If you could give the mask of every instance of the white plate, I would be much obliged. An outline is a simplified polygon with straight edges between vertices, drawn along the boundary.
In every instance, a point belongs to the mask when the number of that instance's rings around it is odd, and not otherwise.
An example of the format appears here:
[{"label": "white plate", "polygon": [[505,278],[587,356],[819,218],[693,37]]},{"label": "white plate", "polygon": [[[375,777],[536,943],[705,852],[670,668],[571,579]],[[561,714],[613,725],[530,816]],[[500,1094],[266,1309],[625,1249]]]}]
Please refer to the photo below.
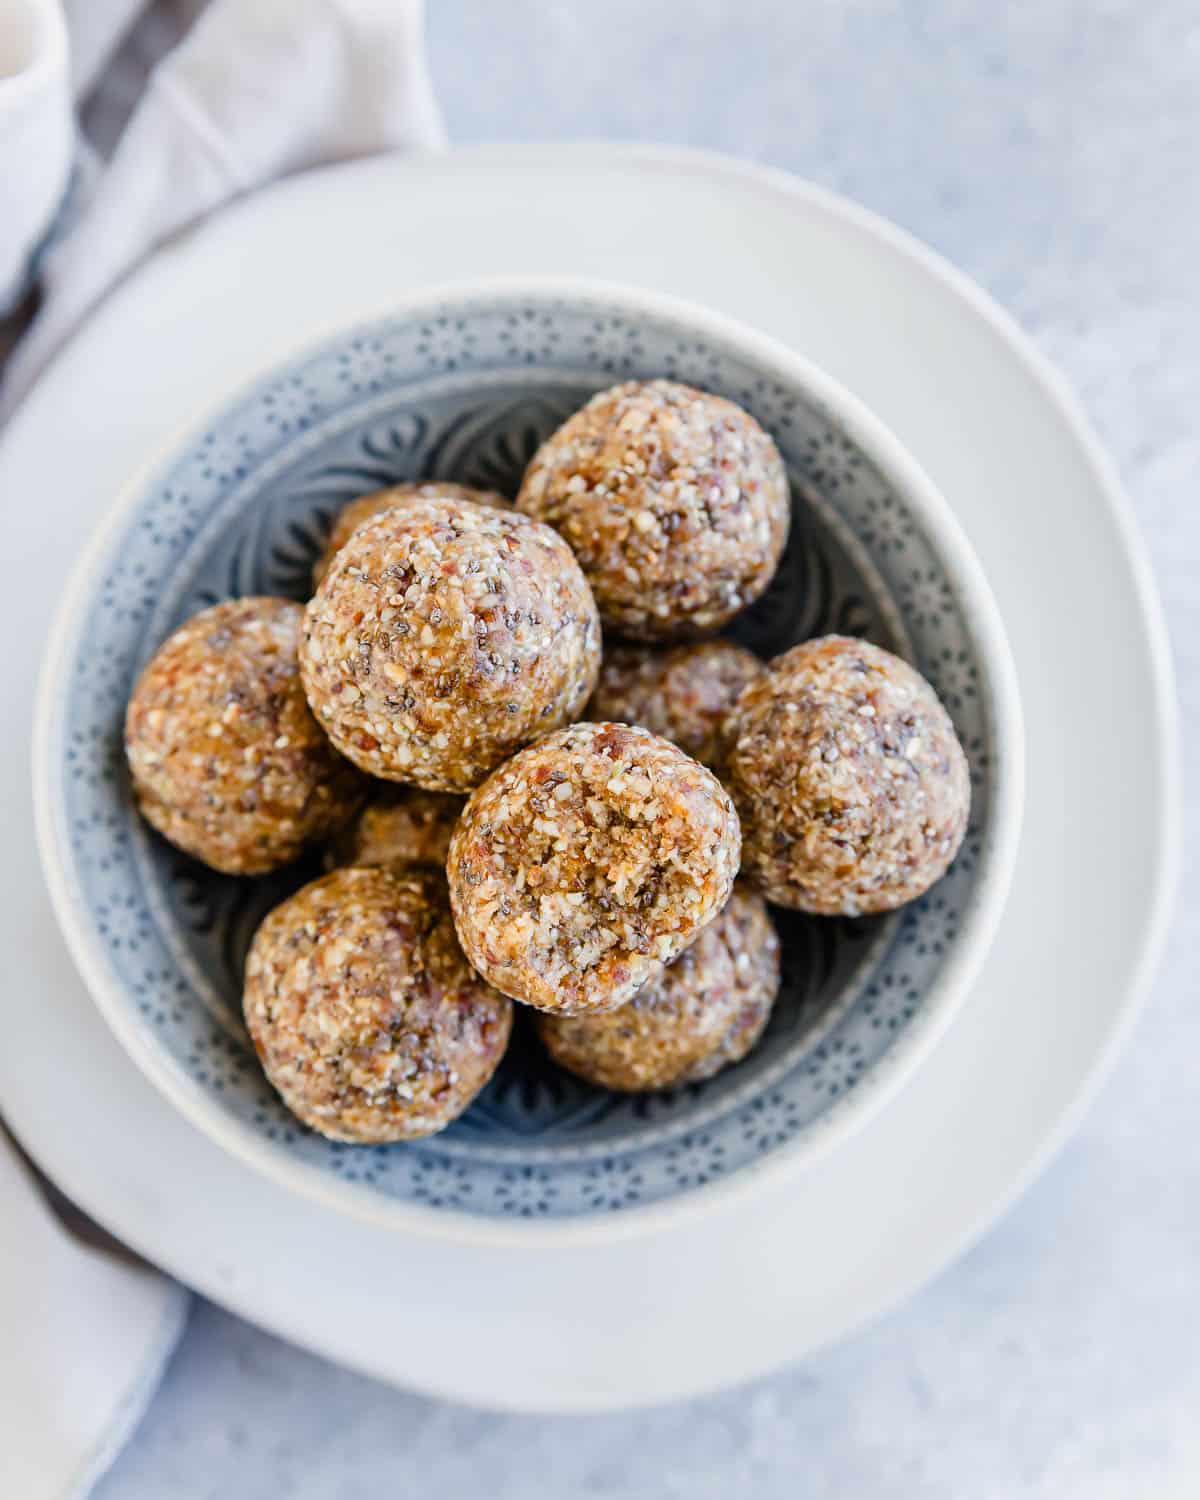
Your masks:
[{"label": "white plate", "polygon": [[953,1028],[910,1087],[853,1141],[789,1185],[650,1241],[540,1253],[434,1246],[338,1217],[290,1195],[224,1155],[169,1109],[117,1048],[71,970],[41,891],[24,800],[10,815],[0,920],[7,951],[23,960],[3,999],[0,1099],[7,1117],[46,1169],[97,1218],[186,1281],[256,1321],[345,1362],[413,1387],[497,1407],[580,1411],[671,1398],[730,1384],[846,1333],[929,1278],[998,1215],[1064,1136],[1128,1032],[1160,948],[1176,861],[1178,761],[1169,657],[1148,570],[1112,473],[1069,398],[1009,322],[961,277],[888,225],[789,178],[691,154],[606,148],[492,148],[423,161],[380,162],[316,174],[256,197],[162,254],[103,307],[29,398],[0,445],[0,492],[6,496],[5,699],[11,715],[0,772],[10,788],[29,784],[25,730],[37,657],[62,574],[112,493],[169,432],[247,370],[396,293],[479,271],[597,275],[676,292],[765,328],[828,368],[891,425],[955,506],[1006,615],[1027,717],[1027,813],[1013,894],[992,954]]}]

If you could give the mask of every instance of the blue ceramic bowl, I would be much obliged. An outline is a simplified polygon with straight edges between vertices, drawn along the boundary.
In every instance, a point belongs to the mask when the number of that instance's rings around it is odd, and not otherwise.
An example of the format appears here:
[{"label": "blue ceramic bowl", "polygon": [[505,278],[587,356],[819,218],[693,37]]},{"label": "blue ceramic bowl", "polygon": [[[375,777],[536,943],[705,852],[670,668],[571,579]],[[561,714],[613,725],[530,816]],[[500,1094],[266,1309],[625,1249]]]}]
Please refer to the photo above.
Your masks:
[{"label": "blue ceramic bowl", "polygon": [[[654,1225],[824,1151],[872,1113],[918,1064],[967,990],[1000,916],[1015,851],[1021,790],[1021,730],[1011,660],[987,584],[944,501],[892,436],[857,401],[796,354],[721,317],[658,296],[589,283],[491,284],[445,291],[285,358],[221,405],[126,491],[77,570],[48,650],[36,729],[36,798],[43,860],[62,927],[84,977],[117,1035],[149,1076],[199,1125],[234,1152],[327,1202],[401,1226],[462,1238],[554,1242]],[[776,912],[784,950],[784,988],[765,1038],[748,1060],[705,1083],[645,1096],[607,1094],[554,1069],[522,1024],[496,1078],[462,1119],[431,1141],[370,1148],[331,1144],[297,1124],[267,1085],[245,1040],[239,1008],[243,956],[265,910],[314,873],[308,865],[259,882],[221,877],[175,851],[143,825],[132,805],[122,749],[123,712],[135,676],[159,643],[184,619],[217,600],[256,592],[306,598],[312,561],[339,506],[366,490],[413,477],[445,477],[513,493],[534,447],[594,391],[621,379],[666,375],[738,400],[774,434],[791,472],[795,506],[789,549],[769,593],[736,622],[732,634],[765,657],[829,630],[865,636],[910,658],[931,678],[953,717],[972,766],[974,805],[969,835],[949,875],[926,897],[894,917],[847,921]]]}]

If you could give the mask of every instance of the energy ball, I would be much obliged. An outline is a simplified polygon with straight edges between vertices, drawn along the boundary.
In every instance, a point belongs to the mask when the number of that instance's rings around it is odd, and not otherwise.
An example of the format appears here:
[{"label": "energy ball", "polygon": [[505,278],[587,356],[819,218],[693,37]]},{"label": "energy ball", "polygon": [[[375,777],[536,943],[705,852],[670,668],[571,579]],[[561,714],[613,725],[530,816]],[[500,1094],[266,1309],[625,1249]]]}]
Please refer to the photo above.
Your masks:
[{"label": "energy ball", "polygon": [[779,939],[763,898],[743,881],[739,881],[719,920],[721,936],[733,958],[734,977],[739,1003],[734,1019],[715,1048],[689,1068],[680,1082],[699,1082],[746,1057],[761,1038],[772,1013],[781,982],[781,951]]},{"label": "energy ball", "polygon": [[684,639],[715,631],[766,590],[784,548],[790,520],[789,490],[783,463],[773,440],[748,413],[729,401],[668,380],[624,383],[596,395],[540,446],[526,472],[517,500],[518,508],[554,526],[569,541],[593,589],[604,625],[618,634],[645,640]]},{"label": "energy ball", "polygon": [[655,1091],[705,1079],[746,1055],[760,1038],[780,986],[779,945],[762,898],[738,884],[726,907],[682,954],[617,1010],[586,1016],[539,1015],[537,1024],[540,1036],[554,1060],[569,1071],[602,1087],[624,1091]]},{"label": "energy ball", "polygon": [[369,774],[438,791],[467,792],[530,738],[577,719],[595,684],[600,658],[600,627],[592,594],[568,547],[554,530],[515,512],[441,498],[414,501],[360,526],[338,554],[306,610],[299,660],[311,708],[337,748]]},{"label": "energy ball", "polygon": [[944,874],[963,840],[971,802],[967,761],[950,720],[930,685],[909,665],[888,652],[860,640],[831,636],[801,644],[771,662],[764,677],[744,690],[727,720],[723,770],[742,819],[744,870],[776,904],[818,914],[857,915],[891,910],[917,897]]},{"label": "energy ball", "polygon": [[424,791],[418,788],[385,784],[355,819],[335,837],[326,852],[326,869],[348,866],[383,866],[424,865],[444,869],[449,840],[464,803],[462,798],[451,794]]},{"label": "energy ball", "polygon": [[303,609],[288,599],[253,597],[220,603],[199,613],[168,638],[141,673],[126,710],[125,745],[136,802],[143,816],[172,843],[219,871],[232,874],[260,874],[297,859],[306,844],[326,839],[351,817],[366,791],[362,777],[330,745],[308,707],[296,661]]},{"label": "energy ball", "polygon": [[596,690],[585,714],[591,719],[615,721],[638,725],[669,740],[711,769],[716,769],[722,721],[743,688],[763,674],[764,666],[752,653],[728,641],[711,641],[660,649],[619,645],[605,653]]},{"label": "energy ball", "polygon": [[334,557],[361,525],[385,511],[417,499],[442,498],[508,509],[510,502],[497,492],[478,489],[452,482],[425,481],[398,484],[360,496],[342,508],[336,517],[322,552],[313,567],[313,588],[318,587]]},{"label": "energy ball", "polygon": [[297,1118],[332,1140],[376,1144],[418,1138],[440,1131],[465,1110],[493,1074],[505,1050],[512,1026],[512,1005],[471,971],[456,941],[441,877],[429,872],[398,873],[380,868],[339,869],[307,885],[267,915],[252,941],[245,972],[244,1013],[250,1036],[268,1079]]},{"label": "energy ball", "polygon": [[447,872],[456,927],[470,963],[502,992],[544,1011],[568,1014],[615,1010],[680,954],[726,903],[738,868],[740,833],[731,799],[711,772],[659,737],[626,725],[584,723],[544,737],[514,756],[473,793],[451,838]]}]

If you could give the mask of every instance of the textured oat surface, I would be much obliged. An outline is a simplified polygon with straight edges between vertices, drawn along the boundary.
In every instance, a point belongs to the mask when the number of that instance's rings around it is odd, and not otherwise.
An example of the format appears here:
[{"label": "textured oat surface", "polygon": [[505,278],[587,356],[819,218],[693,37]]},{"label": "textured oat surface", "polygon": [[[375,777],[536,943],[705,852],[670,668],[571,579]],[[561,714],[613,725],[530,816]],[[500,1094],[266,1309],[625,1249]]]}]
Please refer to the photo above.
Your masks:
[{"label": "textured oat surface", "polygon": [[417,499],[442,498],[506,508],[510,502],[496,491],[482,490],[449,481],[421,481],[394,485],[360,496],[342,508],[335,518],[324,547],[313,568],[313,588],[319,586],[334,557],[359,526],[388,510]]},{"label": "textured oat surface", "polygon": [[235,874],[262,873],[296,859],[306,844],[327,838],[350,817],[366,791],[363,779],[331,746],[310,711],[300,681],[296,655],[303,610],[283,598],[253,597],[217,604],[189,620],[162,645],[142,673],[129,702],[125,725],[126,752],[139,811],[170,841],[216,869]]},{"label": "textured oat surface", "polygon": [[376,1143],[422,1137],[438,1131],[464,1111],[495,1070],[507,1045],[512,1019],[511,1004],[472,972],[456,941],[441,875],[370,868],[337,870],[308,885],[275,909],[257,931],[247,958],[244,1009],[250,1036],[267,1076],[290,1109],[308,1125],[335,1140]]},{"label": "textured oat surface", "polygon": [[587,718],[636,724],[671,741],[712,770],[717,768],[720,731],[724,717],[744,687],[763,673],[763,664],[749,651],[729,641],[708,641],[661,649],[617,644],[605,650],[596,690],[586,710]]},{"label": "textured oat surface", "polygon": [[763,897],[746,882],[739,880],[718,922],[721,939],[732,956],[735,988],[738,1002],[734,1017],[714,1049],[688,1069],[683,1082],[698,1082],[745,1058],[758,1042],[768,1023],[781,983],[781,950],[779,938]]},{"label": "textured oat surface", "polygon": [[660,737],[624,725],[583,723],[543,738],[507,762],[472,795],[451,840],[447,871],[456,925],[469,960],[501,991],[542,1010],[571,1014],[615,1009],[680,953],[725,903],[737,872],[740,844],[737,816],[728,795],[711,773]]},{"label": "textured oat surface", "polygon": [[542,445],[527,469],[517,500],[519,508],[555,526],[569,540],[592,586],[606,629],[638,639],[678,639],[714,631],[764,591],[779,561],[787,535],[791,508],[786,477],[776,445],[753,418],[733,403],[669,380],[625,383],[595,396]]},{"label": "textured oat surface", "polygon": [[899,658],[865,642],[834,635],[797,646],[773,661],[764,676],[743,691],[726,722],[723,769],[743,822],[745,871],[775,903],[816,913],[853,915],[889,910],[917,897],[944,873],[963,839],[969,814],[970,784],[966,760],[945,710],[924,678]]},{"label": "textured oat surface", "polygon": [[435,790],[465,792],[527,740],[577,718],[593,689],[600,658],[600,628],[591,591],[566,545],[554,530],[519,513],[446,499],[423,499],[386,512],[359,528],[341,550],[307,608],[300,654],[302,676],[312,708],[337,747],[370,774]]},{"label": "textured oat surface", "polygon": [[464,803],[462,797],[394,784],[373,785],[369,801],[346,827],[332,840],[326,851],[326,867],[420,864],[444,869],[450,836]]},{"label": "textured oat surface", "polygon": [[646,983],[627,1004],[606,1013],[579,1016],[539,1015],[537,1031],[557,1064],[602,1087],[627,1091],[656,1090],[706,1078],[748,1054],[767,1023],[779,986],[779,944],[761,896],[739,883],[724,909],[660,975]]}]

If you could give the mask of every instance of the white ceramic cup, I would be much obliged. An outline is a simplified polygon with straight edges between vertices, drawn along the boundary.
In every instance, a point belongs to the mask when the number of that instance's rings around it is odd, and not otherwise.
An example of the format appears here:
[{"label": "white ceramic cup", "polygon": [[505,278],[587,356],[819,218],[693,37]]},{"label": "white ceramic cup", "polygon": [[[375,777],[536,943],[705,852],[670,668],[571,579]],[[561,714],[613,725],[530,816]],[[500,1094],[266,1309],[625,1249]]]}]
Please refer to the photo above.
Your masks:
[{"label": "white ceramic cup", "polygon": [[22,292],[33,254],[45,234],[66,190],[72,160],[73,134],[66,27],[58,0],[4,0],[0,7],[0,315],[10,309]]}]

